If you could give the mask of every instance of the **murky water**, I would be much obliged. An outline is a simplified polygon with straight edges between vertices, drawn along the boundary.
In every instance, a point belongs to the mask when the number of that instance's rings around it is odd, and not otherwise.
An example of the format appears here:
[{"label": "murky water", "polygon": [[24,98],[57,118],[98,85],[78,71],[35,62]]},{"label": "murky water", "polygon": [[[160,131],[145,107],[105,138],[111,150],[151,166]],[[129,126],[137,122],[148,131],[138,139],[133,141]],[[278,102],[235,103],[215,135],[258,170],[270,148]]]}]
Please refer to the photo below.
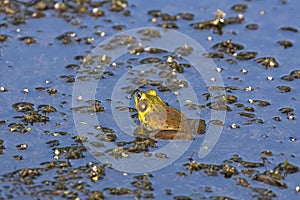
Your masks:
[{"label": "murky water", "polygon": [[[171,199],[299,199],[299,134],[299,80],[300,76],[298,2],[280,0],[272,2],[258,1],[176,1],[152,1],[148,3],[140,1],[109,1],[105,2],[71,1],[60,3],[49,1],[31,2],[1,1],[0,44],[0,166],[0,199],[76,199],[118,199],[141,199],[146,198]],[[198,156],[203,141],[210,133],[208,128],[204,135],[194,135],[194,141],[166,141],[147,138],[135,138],[132,134],[139,123],[131,94],[136,89],[145,90],[156,89],[160,97],[171,106],[181,110],[189,118],[205,120],[207,127],[214,127],[222,132],[209,154],[202,158]],[[199,55],[200,65],[193,66],[188,57],[171,51],[157,52],[132,41],[124,37],[114,42],[115,49],[108,51],[115,54],[119,48],[132,48],[113,61],[101,54],[103,50],[94,51],[102,44],[106,44],[114,35],[137,28],[157,27],[170,28],[169,32],[159,31],[164,41],[171,40],[167,46],[181,47],[180,40],[165,38],[173,30],[185,34],[202,46],[207,53]],[[214,76],[196,71],[199,66],[213,68]],[[226,113],[226,117],[217,123],[212,116],[214,112]],[[87,90],[76,90],[81,82]],[[223,86],[219,84],[218,76],[222,78]],[[206,64],[205,59],[210,59],[212,65]],[[222,99],[217,93],[226,94]],[[150,41],[155,43],[154,35]]]}]

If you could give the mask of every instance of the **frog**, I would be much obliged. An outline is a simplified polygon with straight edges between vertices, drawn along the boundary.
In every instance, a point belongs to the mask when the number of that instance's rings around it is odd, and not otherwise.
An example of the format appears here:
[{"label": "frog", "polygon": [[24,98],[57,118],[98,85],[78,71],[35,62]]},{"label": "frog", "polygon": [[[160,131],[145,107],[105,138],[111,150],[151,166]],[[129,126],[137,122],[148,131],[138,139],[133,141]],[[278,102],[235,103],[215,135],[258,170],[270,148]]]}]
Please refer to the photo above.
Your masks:
[{"label": "frog", "polygon": [[134,103],[136,107],[138,114],[138,118],[142,125],[134,133],[141,133],[148,132],[151,137],[159,139],[170,140],[191,140],[194,138],[193,135],[194,129],[189,119],[185,117],[185,115],[178,110],[166,104],[157,94],[155,90],[151,89],[146,92],[136,90],[133,95],[134,97]]}]

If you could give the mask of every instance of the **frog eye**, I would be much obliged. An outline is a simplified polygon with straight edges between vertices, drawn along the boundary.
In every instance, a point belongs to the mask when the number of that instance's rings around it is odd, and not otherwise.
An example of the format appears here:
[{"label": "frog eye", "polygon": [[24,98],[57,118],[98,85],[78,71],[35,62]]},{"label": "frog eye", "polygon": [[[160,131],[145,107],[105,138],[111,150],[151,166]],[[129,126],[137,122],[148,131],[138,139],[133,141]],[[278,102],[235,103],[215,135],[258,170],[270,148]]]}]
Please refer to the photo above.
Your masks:
[{"label": "frog eye", "polygon": [[134,94],[139,100],[142,96],[141,92],[138,90],[136,90]]},{"label": "frog eye", "polygon": [[140,112],[143,112],[147,110],[148,106],[147,102],[145,101],[140,101],[138,104],[138,108]]}]

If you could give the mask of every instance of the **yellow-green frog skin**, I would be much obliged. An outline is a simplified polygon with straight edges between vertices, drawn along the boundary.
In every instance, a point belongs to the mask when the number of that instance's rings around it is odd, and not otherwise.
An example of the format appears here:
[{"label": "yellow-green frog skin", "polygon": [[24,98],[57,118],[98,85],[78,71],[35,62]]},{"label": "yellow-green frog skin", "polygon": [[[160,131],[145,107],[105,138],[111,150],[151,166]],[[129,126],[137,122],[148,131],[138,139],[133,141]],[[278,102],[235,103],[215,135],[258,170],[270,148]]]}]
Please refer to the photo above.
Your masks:
[{"label": "yellow-green frog skin", "polygon": [[138,117],[140,121],[143,125],[148,131],[152,132],[151,136],[156,138],[163,139],[177,139],[184,140],[193,138],[192,134],[193,130],[188,120],[181,112],[176,109],[165,104],[159,96],[158,97],[155,90],[151,90],[144,92],[137,90],[134,94],[134,102],[138,113]]}]

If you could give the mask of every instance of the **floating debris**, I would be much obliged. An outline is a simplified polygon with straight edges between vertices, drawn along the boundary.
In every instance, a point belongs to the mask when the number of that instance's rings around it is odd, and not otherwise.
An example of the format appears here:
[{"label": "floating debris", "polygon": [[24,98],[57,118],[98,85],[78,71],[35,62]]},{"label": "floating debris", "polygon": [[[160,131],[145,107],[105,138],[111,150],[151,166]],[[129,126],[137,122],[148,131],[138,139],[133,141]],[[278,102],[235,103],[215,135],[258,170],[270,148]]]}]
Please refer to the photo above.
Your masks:
[{"label": "floating debris", "polygon": [[298,32],[298,29],[294,27],[286,26],[282,27],[279,29],[283,31],[288,31],[296,33]]},{"label": "floating debris", "polygon": [[290,115],[294,115],[294,109],[292,108],[280,108],[279,111],[280,112],[283,114]]},{"label": "floating debris", "polygon": [[40,122],[44,123],[49,122],[49,117],[45,116],[43,116],[36,111],[32,111],[28,113],[21,117],[22,121],[26,127],[29,124],[33,125],[35,123]]},{"label": "floating debris", "polygon": [[256,116],[256,115],[252,113],[242,112],[237,113],[241,116],[249,118],[255,118]]},{"label": "floating debris", "polygon": [[25,128],[25,126],[19,123],[12,123],[8,125],[10,133],[11,132],[18,132],[23,134],[27,132],[29,130]]},{"label": "floating debris", "polygon": [[7,41],[7,40],[9,36],[4,34],[0,34],[0,42],[4,42]]},{"label": "floating debris", "polygon": [[277,89],[282,93],[286,93],[291,91],[293,89],[291,87],[287,86],[277,86]]},{"label": "floating debris", "polygon": [[250,185],[247,180],[244,178],[237,177],[233,179],[237,181],[237,185],[239,185],[245,188],[250,188],[251,187],[251,183]]},{"label": "floating debris", "polygon": [[4,92],[9,91],[4,87],[0,87],[0,92]]},{"label": "floating debris", "polygon": [[[82,113],[89,112],[87,113],[98,112],[104,112],[105,110],[105,108],[100,104],[101,102],[97,100],[88,100],[84,102],[89,105],[83,106],[73,107],[72,110],[76,111],[80,111]],[[83,99],[80,95],[78,98],[80,98],[77,100],[83,101]]]},{"label": "floating debris", "polygon": [[133,193],[133,191],[129,189],[120,187],[116,188],[105,188],[104,190],[109,192],[109,194],[114,195],[124,195]]},{"label": "floating debris", "polygon": [[235,11],[236,12],[245,12],[248,7],[246,4],[236,4],[232,6],[231,9]]},{"label": "floating debris", "polygon": [[284,161],[286,162],[280,163],[275,167],[275,170],[278,170],[284,173],[285,174],[291,174],[299,172],[299,167],[288,162],[288,160]]},{"label": "floating debris", "polygon": [[226,13],[221,10],[217,10],[215,13],[215,19],[201,22],[191,24],[191,27],[192,25],[194,29],[201,29],[199,30],[211,29],[216,30],[217,33],[221,35],[223,34],[223,27],[224,27],[231,24],[239,24],[243,22],[244,21],[244,17],[241,15],[236,16],[238,17],[229,17],[225,18],[226,14]]},{"label": "floating debris", "polygon": [[16,146],[19,150],[26,150],[28,147],[28,145],[26,144],[20,144]]},{"label": "floating debris", "polygon": [[230,107],[223,102],[209,102],[211,103],[207,103],[206,106],[211,109],[219,111],[232,111],[231,107]]},{"label": "floating debris", "polygon": [[240,44],[232,42],[232,40],[226,40],[228,41],[223,41],[212,46],[212,49],[215,49],[221,52],[225,53],[229,55],[233,55],[239,50],[245,49],[244,48],[244,46]]},{"label": "floating debris", "polygon": [[248,72],[248,70],[244,69],[240,70],[242,72],[240,73],[247,74]]},{"label": "floating debris", "polygon": [[4,144],[3,146],[4,142],[1,138],[0,140],[0,155],[4,154],[4,151],[3,151],[5,148]]},{"label": "floating debris", "polygon": [[45,114],[46,113],[50,113],[58,111],[55,109],[57,108],[52,107],[54,106],[48,105],[39,105],[38,108],[38,110]]},{"label": "floating debris", "polygon": [[255,59],[255,62],[258,63],[259,63],[265,67],[266,69],[271,68],[275,68],[279,66],[279,65],[275,58],[271,57],[263,57]]},{"label": "floating debris", "polygon": [[293,81],[295,79],[299,79],[300,77],[300,70],[296,70],[292,71],[289,75],[282,76],[281,79],[287,81]]},{"label": "floating debris", "polygon": [[208,52],[210,53],[205,53],[202,55],[208,58],[216,58],[220,59],[224,58],[224,54],[219,52],[218,53],[212,52]]},{"label": "floating debris", "polygon": [[286,40],[281,40],[277,42],[278,44],[282,46],[286,49],[292,47],[293,45],[294,44],[290,41]]},{"label": "floating debris", "polygon": [[267,101],[261,100],[251,100],[255,103],[257,103],[257,106],[264,107],[271,105],[272,104]]},{"label": "floating debris", "polygon": [[[25,198],[48,199],[108,199],[120,196],[126,199],[164,198],[166,194],[171,199],[195,199],[199,198],[224,199],[242,198],[239,193],[225,193],[207,182],[190,191],[178,191],[176,184],[161,186],[158,181],[164,177],[173,177],[186,184],[202,176],[219,176],[212,179],[233,183],[228,190],[243,190],[247,196],[243,198],[264,199],[283,199],[286,187],[294,191],[293,198],[300,190],[299,183],[294,184],[293,176],[299,174],[299,167],[286,161],[275,162],[282,156],[294,159],[298,156],[289,145],[297,145],[299,138],[296,132],[273,135],[288,124],[297,122],[298,97],[292,95],[296,92],[300,71],[288,55],[274,58],[267,56],[290,51],[295,46],[294,37],[299,31],[297,25],[285,26],[294,21],[283,19],[282,26],[273,33],[278,36],[261,52],[254,49],[253,37],[265,33],[276,17],[270,8],[260,8],[251,1],[235,3],[216,11],[213,17],[209,18],[209,7],[204,5],[186,12],[188,7],[183,6],[181,12],[176,6],[168,7],[157,7],[163,10],[150,10],[147,17],[152,25],[184,31],[190,23],[192,28],[203,30],[204,35],[194,35],[196,40],[202,39],[213,47],[204,55],[215,60],[215,64],[211,68],[224,78],[224,86],[218,86],[219,77],[215,76],[206,77],[210,85],[202,87],[203,77],[194,73],[196,69],[184,57],[198,52],[190,43],[173,45],[170,53],[160,46],[143,46],[144,42],[158,41],[168,34],[170,30],[159,31],[149,28],[139,31],[135,37],[127,35],[109,38],[103,46],[97,47],[98,42],[130,27],[146,13],[139,12],[144,5],[121,0],[97,1],[33,1],[5,0],[0,3],[0,12],[2,16],[0,40],[0,57],[3,64],[0,92],[2,100],[0,126],[2,133],[0,141],[0,156],[3,161],[4,171],[0,177],[3,186],[0,190],[0,198],[16,199]],[[108,154],[113,159],[130,159],[132,155],[139,154],[148,158],[166,161],[171,158],[171,154],[152,151],[169,144],[169,141],[157,141],[142,136],[130,139],[130,135],[122,134],[123,127],[119,127],[103,118],[110,117],[110,96],[101,89],[107,83],[115,83],[125,73],[131,76],[128,85],[120,85],[125,94],[124,99],[117,99],[124,104],[116,107],[117,111],[129,112],[130,120],[137,121],[136,110],[125,104],[134,90],[138,88],[148,89],[154,88],[162,92],[178,103],[179,99],[190,100],[182,107],[206,119],[213,109],[218,110],[231,111],[232,119],[226,123],[212,118],[209,123],[231,133],[227,136],[248,141],[249,145],[243,149],[231,148],[227,153],[240,150],[245,158],[252,159],[256,155],[243,152],[257,146],[256,142],[267,140],[271,145],[278,140],[282,149],[269,145],[258,151],[258,156],[254,162],[245,160],[237,154],[220,163],[217,159],[210,163],[203,163],[186,158],[185,172],[181,172],[182,159],[177,160],[173,168],[164,174],[157,170],[153,175],[140,173],[133,175],[123,172],[116,176],[112,164],[90,163],[83,163],[95,155],[99,159]],[[104,85],[98,84],[99,100],[80,99],[83,106],[70,109],[71,84],[75,81],[104,81]],[[73,129],[70,112],[75,112],[98,116],[100,124],[110,125],[110,128],[95,124],[94,130],[83,135],[77,135]],[[48,160],[35,168],[24,168],[32,159],[31,153],[37,148],[41,151],[46,150],[38,146],[48,148]],[[264,72],[263,68],[250,67],[253,60],[267,69],[278,67],[280,61],[289,68]],[[153,64],[154,71],[134,71],[140,62]],[[201,103],[195,102],[193,98],[182,96],[192,86]],[[16,49],[21,60],[28,58],[25,63],[20,63],[9,54],[16,45],[21,49]],[[122,57],[116,58],[110,54],[122,48],[129,50]],[[41,23],[58,22],[56,29],[49,31]],[[283,11],[293,6],[291,1],[281,0]],[[100,150],[89,153],[86,144]],[[260,22],[253,20],[253,9],[260,18]],[[265,122],[265,125],[245,127],[245,125]],[[281,102],[274,99],[276,94],[287,100]],[[195,144],[204,138],[200,135],[195,135]],[[118,145],[109,151],[100,151],[111,145]],[[105,187],[96,188],[97,183],[108,183]],[[268,55],[257,59],[257,52]],[[6,172],[14,167],[21,170]],[[10,77],[15,77],[18,81],[11,82]],[[271,84],[271,87],[260,87],[264,84]],[[101,54],[100,50],[106,50],[108,54]],[[41,143],[33,146],[31,141]],[[130,184],[122,185],[125,179]],[[40,69],[52,71],[48,74]],[[90,139],[89,135],[95,137],[96,141]],[[200,18],[207,21],[195,22]],[[278,75],[283,70],[286,74]],[[181,79],[182,75],[189,80]],[[88,123],[82,120],[81,125]],[[256,34],[251,30],[259,30]],[[226,91],[227,95],[219,95]],[[236,85],[230,87],[230,82]],[[38,160],[42,157],[36,154]],[[224,195],[234,195],[231,198]],[[223,192],[224,196],[217,195]]]},{"label": "floating debris", "polygon": [[233,129],[241,128],[240,127],[240,125],[233,123],[230,127]]},{"label": "floating debris", "polygon": [[251,30],[256,30],[260,27],[259,26],[258,24],[247,24],[246,27],[246,29]]},{"label": "floating debris", "polygon": [[285,183],[278,179],[271,176],[269,175],[271,174],[257,174],[253,177],[253,181],[254,180],[265,183],[266,184],[273,186],[277,186],[283,188],[287,188],[287,185]]},{"label": "floating debris", "polygon": [[19,37],[18,40],[23,41],[25,41],[23,42],[27,45],[35,44],[36,43],[36,39],[34,39],[34,38],[30,36],[25,36],[27,37]]},{"label": "floating debris", "polygon": [[197,171],[202,170],[209,176],[215,176],[219,173],[224,175],[225,178],[229,178],[233,175],[237,175],[238,174],[238,170],[234,167],[228,164],[222,165],[206,164],[195,162],[196,161],[192,161],[184,165],[189,172],[192,173],[193,171]]},{"label": "floating debris", "polygon": [[277,196],[273,191],[269,189],[261,188],[254,187],[250,189],[255,193],[252,196],[252,197],[260,199],[268,199],[277,197]]},{"label": "floating debris", "polygon": [[27,102],[18,102],[20,103],[16,103],[11,106],[18,112],[23,112],[32,111],[34,110],[33,105],[34,107],[34,104]]},{"label": "floating debris", "polygon": [[163,61],[159,58],[155,57],[148,57],[150,58],[146,58],[140,61],[141,64],[147,64],[156,63],[160,63]]},{"label": "floating debris", "polygon": [[187,45],[183,45],[182,47],[179,47],[175,49],[175,53],[176,53],[182,56],[186,56],[190,55],[193,51],[193,48]]},{"label": "floating debris", "polygon": [[145,175],[140,175],[133,177],[137,180],[132,182],[131,181],[131,185],[132,185],[137,188],[145,191],[153,191],[152,183],[149,181],[149,177],[150,178],[154,176],[151,174],[143,174]]},{"label": "floating debris", "polygon": [[247,51],[249,52],[243,51],[245,52],[240,52],[236,55],[236,59],[241,60],[249,60],[255,58],[257,54],[257,52]]},{"label": "floating debris", "polygon": [[194,18],[194,14],[190,13],[182,12],[176,15],[182,19],[187,20],[193,20]]},{"label": "floating debris", "polygon": [[192,200],[192,198],[188,196],[180,195],[178,196],[174,196],[173,199],[176,200]]}]

